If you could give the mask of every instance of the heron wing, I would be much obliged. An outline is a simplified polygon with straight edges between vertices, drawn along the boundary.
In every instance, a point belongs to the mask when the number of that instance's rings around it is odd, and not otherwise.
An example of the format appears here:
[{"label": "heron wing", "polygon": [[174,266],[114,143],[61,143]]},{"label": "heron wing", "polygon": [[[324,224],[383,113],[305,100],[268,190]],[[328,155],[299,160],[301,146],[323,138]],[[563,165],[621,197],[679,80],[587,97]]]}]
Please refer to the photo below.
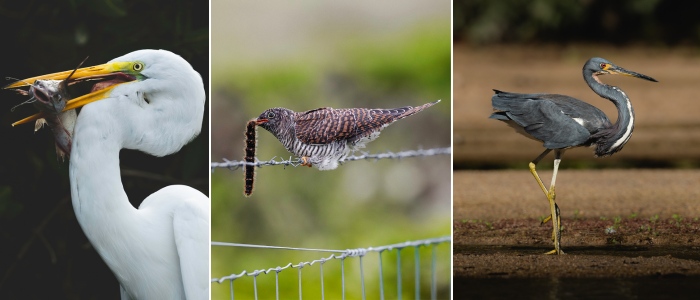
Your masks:
[{"label": "heron wing", "polygon": [[561,95],[539,94],[523,94],[507,93],[498,91],[492,98],[492,104],[495,111],[490,118],[506,121],[512,120],[533,138],[542,141],[545,147],[551,149],[559,149],[577,146],[585,144],[591,134],[589,130],[575,120],[577,112],[572,105],[558,105]]},{"label": "heron wing", "polygon": [[208,299],[209,295],[209,251],[210,203],[209,198],[200,192],[192,188],[185,186],[174,186],[181,187],[178,193],[178,199],[181,199],[180,205],[176,206],[173,212],[173,229],[177,251],[180,261],[181,272],[185,293],[187,299]]}]

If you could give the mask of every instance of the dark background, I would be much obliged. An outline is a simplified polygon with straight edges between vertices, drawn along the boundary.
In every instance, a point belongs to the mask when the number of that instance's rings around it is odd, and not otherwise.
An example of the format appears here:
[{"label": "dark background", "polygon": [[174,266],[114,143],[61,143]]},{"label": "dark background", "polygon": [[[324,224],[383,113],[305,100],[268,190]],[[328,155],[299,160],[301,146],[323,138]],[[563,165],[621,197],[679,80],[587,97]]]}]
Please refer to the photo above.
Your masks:
[{"label": "dark background", "polygon": [[700,20],[697,16],[700,6],[699,2],[684,2],[665,0],[623,0],[619,1],[589,0],[568,1],[548,0],[527,1],[517,0],[455,0],[454,5],[454,41],[464,41],[478,45],[502,43],[551,43],[564,44],[574,42],[584,42],[620,45],[648,45],[659,46],[696,45],[700,44]]},{"label": "dark background", "polygon": [[[115,277],[102,261],[80,229],[71,205],[67,162],[57,161],[52,134],[46,128],[34,133],[32,123],[13,127],[11,123],[36,112],[31,105],[20,106],[12,112],[11,108],[28,98],[11,91],[0,90],[0,254],[0,299],[119,299],[119,287]],[[209,77],[209,8],[206,1],[136,1],[102,0],[46,1],[2,1],[0,5],[0,26],[2,30],[2,58],[0,62],[0,76],[5,77],[23,78],[75,68],[80,61],[89,56],[84,66],[96,65],[135,50],[148,48],[169,50],[182,56],[202,75],[208,95]],[[146,196],[167,185],[177,183],[189,185],[208,195],[209,157],[209,112],[207,108],[200,135],[176,154],[161,158],[130,150],[121,151],[122,181],[133,206],[138,206]],[[11,83],[3,78],[2,85]]]}]

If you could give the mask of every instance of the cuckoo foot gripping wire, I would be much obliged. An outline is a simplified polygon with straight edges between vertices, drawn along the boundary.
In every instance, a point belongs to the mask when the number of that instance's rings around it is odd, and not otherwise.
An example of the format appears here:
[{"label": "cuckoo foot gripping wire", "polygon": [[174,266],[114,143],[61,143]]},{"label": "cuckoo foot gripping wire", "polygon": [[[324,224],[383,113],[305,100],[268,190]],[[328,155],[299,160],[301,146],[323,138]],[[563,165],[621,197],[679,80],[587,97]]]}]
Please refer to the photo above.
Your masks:
[{"label": "cuckoo foot gripping wire", "polygon": [[[352,155],[345,158],[341,163],[350,161],[369,160],[377,161],[381,159],[400,159],[414,157],[421,157],[441,155],[451,155],[451,147],[446,147],[444,148],[438,148],[411,150],[396,152],[388,152],[372,154],[360,151],[361,155]],[[237,161],[224,159],[224,162],[211,162],[211,168],[212,172],[216,168],[225,168],[235,170],[244,167],[247,173],[248,167],[258,167],[279,165],[297,167],[303,163],[301,159],[292,159],[291,157],[287,160],[278,160],[274,157],[267,161],[260,161],[254,158],[254,149],[250,157],[246,152],[246,160],[242,161]],[[253,143],[253,150],[255,145]]]}]

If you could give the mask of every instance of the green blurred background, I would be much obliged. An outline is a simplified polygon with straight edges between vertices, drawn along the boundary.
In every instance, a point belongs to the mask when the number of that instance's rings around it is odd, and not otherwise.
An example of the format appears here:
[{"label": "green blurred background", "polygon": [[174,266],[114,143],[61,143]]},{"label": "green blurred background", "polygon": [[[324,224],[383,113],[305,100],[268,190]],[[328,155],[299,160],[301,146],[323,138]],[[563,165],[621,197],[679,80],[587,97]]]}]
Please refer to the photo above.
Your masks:
[{"label": "green blurred background", "polygon": [[[440,99],[441,103],[390,126],[365,149],[372,153],[443,147],[451,145],[451,58],[450,1],[305,1],[297,3],[274,1],[240,3],[216,0],[212,4],[212,161],[243,160],[245,123],[268,108],[282,106],[299,112],[321,107],[347,108],[351,107],[388,108],[419,105]],[[319,171],[314,168],[271,166],[257,169],[254,194],[248,199],[243,196],[243,170],[215,169],[212,174],[212,240],[217,241],[308,248],[341,249],[387,245],[412,240],[450,235],[450,193],[451,163],[449,154],[431,157],[390,160],[349,162],[332,171]],[[212,277],[217,278],[246,270],[251,271],[328,257],[328,253],[212,247]],[[257,158],[267,160],[275,157],[288,159],[291,154],[267,131],[260,129],[258,133]],[[448,297],[450,277],[450,244],[436,247],[438,262],[437,277],[441,298]],[[325,297],[338,300],[341,290],[339,261],[324,264]],[[396,297],[396,277],[395,254],[384,253],[383,257],[385,291],[388,298]],[[364,262],[367,296],[379,296],[376,255],[369,255]],[[345,265],[348,298],[360,298],[358,259],[349,259]],[[320,298],[319,267],[304,267],[304,297]],[[402,253],[404,296],[413,297],[413,251],[405,249]],[[282,298],[297,297],[297,270],[280,272],[280,293]],[[257,277],[259,298],[274,297],[274,273]],[[253,278],[235,280],[236,299],[253,298]],[[213,299],[229,299],[229,284],[212,283]],[[429,297],[429,265],[423,265],[423,297]],[[430,252],[426,251],[421,261],[429,262]]]},{"label": "green blurred background", "polygon": [[[32,124],[11,127],[11,123],[36,112],[32,105],[24,105],[12,111],[12,107],[28,99],[11,91],[0,89],[0,135],[3,141],[0,158],[0,299],[119,299],[119,286],[117,280],[91,246],[78,224],[71,205],[67,162],[57,161],[53,137],[47,128],[34,133]],[[127,0],[9,1],[1,0],[0,5],[0,25],[3,29],[3,57],[0,61],[0,76],[22,78],[75,68],[85,57],[89,56],[84,66],[99,64],[132,51],[145,48],[166,49],[183,56],[202,75],[207,91],[209,84],[209,9],[206,2],[158,0],[131,1]],[[178,183],[188,185],[209,194],[208,115],[207,109],[200,135],[176,154],[160,158],[130,150],[121,151],[122,182],[133,205],[138,206],[146,196],[167,185]]]}]

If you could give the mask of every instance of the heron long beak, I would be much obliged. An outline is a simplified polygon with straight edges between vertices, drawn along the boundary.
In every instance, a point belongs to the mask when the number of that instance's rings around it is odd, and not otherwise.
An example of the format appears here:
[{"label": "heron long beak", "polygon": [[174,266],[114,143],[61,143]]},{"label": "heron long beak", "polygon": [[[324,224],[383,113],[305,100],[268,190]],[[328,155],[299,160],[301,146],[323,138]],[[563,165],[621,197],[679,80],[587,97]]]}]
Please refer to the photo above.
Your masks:
[{"label": "heron long beak", "polygon": [[643,79],[654,82],[658,82],[658,81],[651,77],[619,67],[615,66],[611,66],[605,70],[610,74],[622,75],[634,77]]},{"label": "heron long beak", "polygon": [[[94,90],[99,85],[96,85],[93,92],[81,96],[68,101],[63,111],[65,111],[78,108],[90,103],[107,98],[112,90],[118,85],[136,80],[137,76],[131,75],[131,70],[132,62],[113,62],[94,66],[82,68],[75,70],[71,70],[43,75],[20,80],[6,86],[2,89],[15,89],[31,85],[38,80],[65,80],[73,73],[69,80],[72,82],[98,80],[114,77],[114,79],[105,84],[100,85],[98,90]],[[45,117],[45,113],[41,112],[13,123],[12,126],[26,123],[41,118]]]}]

